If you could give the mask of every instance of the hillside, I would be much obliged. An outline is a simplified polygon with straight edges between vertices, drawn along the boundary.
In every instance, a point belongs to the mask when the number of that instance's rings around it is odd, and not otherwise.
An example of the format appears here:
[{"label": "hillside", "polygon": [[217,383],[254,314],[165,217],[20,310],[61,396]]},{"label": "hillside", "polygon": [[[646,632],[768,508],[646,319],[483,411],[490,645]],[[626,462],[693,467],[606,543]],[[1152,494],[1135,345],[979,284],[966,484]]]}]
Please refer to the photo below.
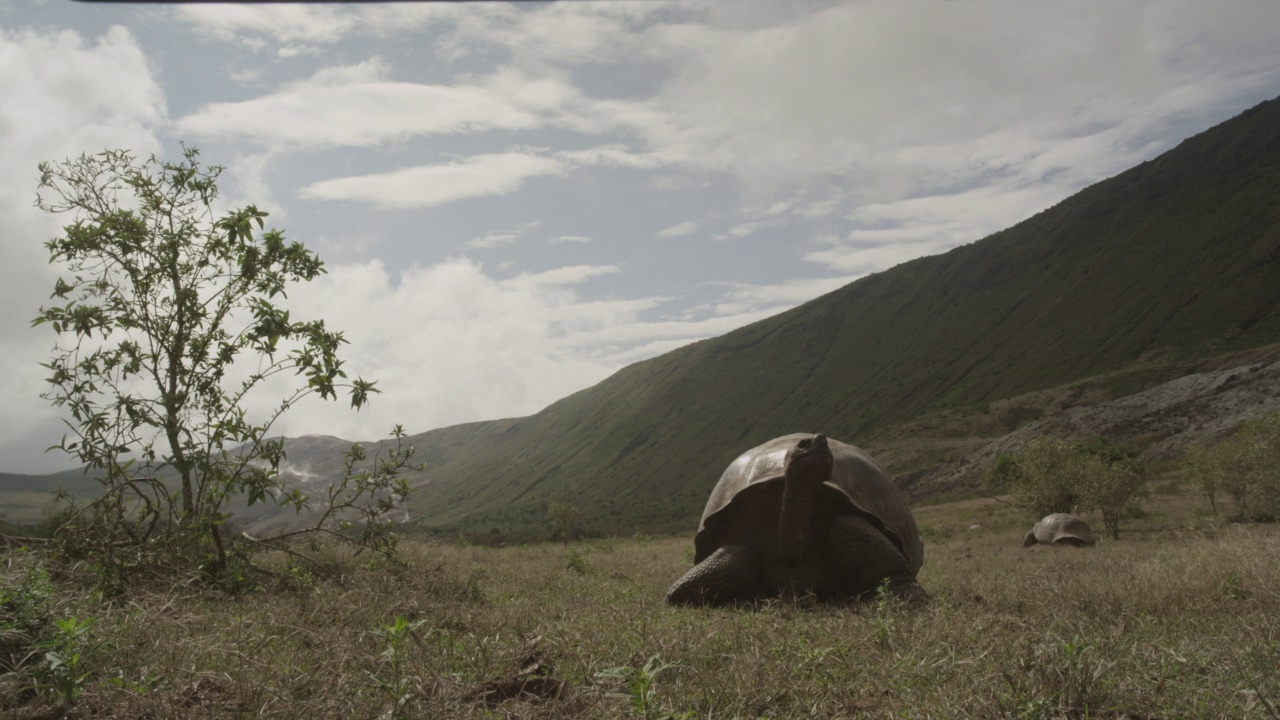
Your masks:
[{"label": "hillside", "polygon": [[1269,101],[1188,140],[1161,156],[1089,188],[1005,231],[938,256],[922,258],[868,277],[783,314],[626,368],[596,386],[567,397],[532,417],[428,432],[414,441],[432,453],[412,510],[421,526],[515,526],[540,522],[548,501],[569,501],[581,508],[588,524],[613,529],[681,527],[692,522],[721,469],[742,450],[784,432],[818,430],[857,444],[888,427],[948,409],[969,408],[1106,374],[1114,397],[1164,381],[1159,369],[1280,341],[1280,101]]},{"label": "hillside", "polygon": [[[718,474],[739,452],[780,434],[817,430],[867,447],[909,485],[916,500],[972,488],[973,468],[953,474],[960,460],[1026,424],[1076,406],[1109,402],[1181,377],[1264,360],[1257,351],[1280,340],[1280,100],[1271,100],[1184,142],[1167,153],[1089,188],[1009,229],[944,254],[922,258],[867,277],[780,315],[636,364],[529,417],[466,424],[411,437],[426,470],[412,476],[411,525],[431,530],[544,528],[547,502],[564,501],[579,507],[586,527],[611,533],[691,529]],[[287,446],[295,470],[321,474],[337,465],[342,443],[297,440]],[[1143,445],[1161,439],[1139,435],[1125,438]]]},{"label": "hillside", "polygon": [[78,471],[68,471],[51,475],[29,475],[0,473],[0,520],[24,523],[35,523],[44,519],[53,494],[59,491],[81,496],[101,492],[101,487],[98,481]]},{"label": "hillside", "polygon": [[1073,442],[1087,441],[1100,436],[1140,450],[1145,460],[1157,462],[1175,459],[1190,445],[1210,445],[1224,438],[1241,424],[1280,410],[1280,344],[1188,364],[1166,366],[1173,378],[1138,392],[1117,397],[1108,391],[1108,375],[992,403],[988,414],[946,411],[893,427],[868,439],[866,447],[889,466],[910,464],[912,456],[924,454],[940,460],[896,476],[897,483],[911,499],[935,502],[966,495],[981,485],[982,476],[998,453],[1015,453],[1035,438],[1048,435]]}]

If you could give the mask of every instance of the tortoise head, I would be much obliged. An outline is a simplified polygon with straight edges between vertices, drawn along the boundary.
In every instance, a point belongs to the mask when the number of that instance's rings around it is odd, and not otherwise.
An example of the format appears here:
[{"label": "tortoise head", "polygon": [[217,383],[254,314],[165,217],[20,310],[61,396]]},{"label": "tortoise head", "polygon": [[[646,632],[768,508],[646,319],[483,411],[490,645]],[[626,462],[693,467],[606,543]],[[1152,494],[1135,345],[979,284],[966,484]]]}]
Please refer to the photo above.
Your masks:
[{"label": "tortoise head", "polygon": [[833,456],[825,435],[819,434],[812,437],[802,439],[787,452],[785,463],[785,480],[787,487],[795,490],[813,492],[830,478],[833,465]]},{"label": "tortoise head", "polygon": [[833,456],[825,436],[821,434],[802,439],[786,453],[783,498],[778,521],[778,548],[784,563],[792,567],[801,561],[808,544],[813,503],[818,488],[830,478],[834,462]]}]

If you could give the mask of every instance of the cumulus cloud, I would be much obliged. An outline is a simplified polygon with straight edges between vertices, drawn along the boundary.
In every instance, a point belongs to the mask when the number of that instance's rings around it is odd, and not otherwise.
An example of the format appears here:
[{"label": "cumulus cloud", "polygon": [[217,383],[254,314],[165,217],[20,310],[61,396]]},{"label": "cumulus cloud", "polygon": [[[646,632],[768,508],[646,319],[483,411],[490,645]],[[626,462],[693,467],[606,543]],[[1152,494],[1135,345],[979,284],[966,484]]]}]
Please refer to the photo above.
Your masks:
[{"label": "cumulus cloud", "polygon": [[430,207],[477,197],[505,195],[519,189],[527,179],[540,176],[561,174],[565,168],[554,159],[517,152],[473,156],[454,162],[413,167],[387,173],[333,179],[313,183],[303,188],[299,193],[302,198],[320,200],[344,200],[368,203],[382,209],[404,209]]},{"label": "cumulus cloud", "polygon": [[48,300],[58,268],[50,266],[43,242],[57,234],[69,218],[44,215],[33,207],[40,161],[56,161],[109,148],[129,148],[144,157],[160,147],[153,130],[166,120],[165,97],[132,33],[114,26],[98,37],[87,39],[72,31],[49,32],[0,30],[0,165],[8,170],[0,179],[0,243],[5,261],[0,264],[0,306],[7,311],[0,318],[0,400],[7,411],[0,415],[0,459],[5,460],[3,470],[11,472],[41,472],[66,468],[74,463],[60,454],[41,455],[39,451],[54,443],[64,430],[55,413],[38,395],[43,391],[45,371],[38,364],[48,359],[54,336],[43,327],[33,330],[28,323]]},{"label": "cumulus cloud", "polygon": [[291,435],[323,432],[349,438],[375,438],[399,422],[414,432],[455,423],[533,413],[562,397],[601,380],[625,364],[672,346],[717,334],[756,317],[717,317],[695,322],[645,320],[646,314],[665,303],[665,298],[591,300],[582,296],[581,285],[622,271],[616,266],[576,265],[495,280],[479,262],[463,257],[440,263],[413,267],[396,277],[380,261],[331,267],[328,274],[290,292],[289,305],[299,317],[325,317],[327,325],[343,330],[351,344],[344,347],[350,373],[377,379],[383,393],[357,415],[338,405],[316,403],[288,417],[280,430]]}]

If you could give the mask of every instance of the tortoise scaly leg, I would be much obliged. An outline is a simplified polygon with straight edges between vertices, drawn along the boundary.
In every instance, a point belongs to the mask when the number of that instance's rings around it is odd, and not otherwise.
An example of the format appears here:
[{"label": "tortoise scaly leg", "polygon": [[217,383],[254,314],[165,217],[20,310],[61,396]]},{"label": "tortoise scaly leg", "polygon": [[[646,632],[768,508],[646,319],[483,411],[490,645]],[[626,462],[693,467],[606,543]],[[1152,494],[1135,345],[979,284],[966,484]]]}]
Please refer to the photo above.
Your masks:
[{"label": "tortoise scaly leg", "polygon": [[831,521],[827,533],[830,551],[830,558],[838,591],[842,594],[855,595],[874,590],[887,577],[892,587],[901,592],[914,584],[914,576],[906,559],[896,546],[868,520],[860,515],[850,514],[836,517]]},{"label": "tortoise scaly leg", "polygon": [[667,602],[671,604],[715,604],[754,597],[759,591],[762,574],[762,564],[758,553],[747,545],[729,545],[720,548],[711,555],[696,565],[672,585],[667,594]]}]

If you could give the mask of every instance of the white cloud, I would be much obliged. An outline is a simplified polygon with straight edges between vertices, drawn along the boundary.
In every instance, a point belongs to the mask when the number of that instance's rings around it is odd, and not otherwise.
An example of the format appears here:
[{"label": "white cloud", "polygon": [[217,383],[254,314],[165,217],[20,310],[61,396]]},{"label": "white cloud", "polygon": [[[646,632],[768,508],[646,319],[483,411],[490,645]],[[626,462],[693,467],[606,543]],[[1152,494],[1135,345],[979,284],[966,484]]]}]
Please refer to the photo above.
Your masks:
[{"label": "white cloud", "polygon": [[289,417],[285,433],[324,432],[350,438],[376,437],[398,422],[415,432],[448,424],[532,413],[568,394],[600,380],[621,367],[621,361],[596,347],[618,328],[632,326],[640,313],[653,307],[655,300],[583,301],[574,287],[595,278],[619,272],[614,266],[572,266],[500,280],[489,277],[479,263],[461,258],[425,267],[416,266],[394,278],[380,262],[329,267],[329,274],[290,292],[289,304],[300,317],[325,317],[327,325],[344,331],[351,344],[344,347],[351,373],[378,380],[382,391],[369,408],[355,415],[337,404],[313,404]]},{"label": "white cloud", "polygon": [[687,236],[695,231],[700,224],[696,221],[691,220],[682,222],[659,231],[654,235],[657,237],[667,238]]},{"label": "white cloud", "polygon": [[[1280,23],[1280,4],[1259,1],[1230,3],[1233,10],[1213,13],[1194,2],[1139,2],[1101,12],[1095,4],[955,3],[907,6],[891,0],[772,8],[756,5],[713,6],[708,25],[658,25],[646,31],[652,50],[681,60],[678,74],[651,104],[664,121],[637,126],[654,150],[696,167],[733,173],[747,193],[764,199],[803,188],[836,184],[852,199],[895,201],[936,183],[940,173],[954,180],[977,180],[989,167],[1010,168],[1027,155],[1052,160],[1051,148],[1093,135],[1110,144],[1075,173],[1090,182],[1100,178],[1097,166],[1146,145],[1140,136],[1107,131],[1132,118],[1149,131],[1156,118],[1138,118],[1147,107],[1166,113],[1209,112],[1219,99],[1239,96],[1244,82],[1258,88],[1274,82],[1280,69],[1280,46],[1267,42],[1265,30]],[[955,160],[985,154],[985,166],[957,164]],[[1055,163],[1040,172],[1072,170],[1071,163]],[[987,142],[999,132],[1004,143]]]},{"label": "white cloud", "polygon": [[448,12],[442,12],[431,3],[389,3],[354,8],[334,5],[270,4],[183,4],[174,9],[181,20],[223,41],[240,43],[253,48],[261,48],[269,40],[282,44],[282,49],[295,51],[317,45],[331,45],[354,33],[378,35],[416,31],[434,19],[447,17]]},{"label": "white cloud", "polygon": [[590,265],[575,265],[562,267],[538,273],[524,273],[504,282],[514,287],[561,287],[577,285],[596,277],[620,272],[621,268],[615,265],[598,266]]},{"label": "white cloud", "polygon": [[583,2],[537,5],[485,3],[470,12],[456,14],[456,34],[446,44],[445,56],[451,58],[465,57],[480,48],[496,46],[506,49],[521,66],[540,65],[587,65],[596,67],[651,57],[653,48],[644,30],[659,21],[701,12],[685,4],[650,1],[646,2]]},{"label": "white cloud", "polygon": [[695,176],[691,175],[658,174],[649,176],[648,185],[654,189],[666,192],[696,192],[705,190],[712,186],[711,179],[706,175]]},{"label": "white cloud", "polygon": [[1014,224],[1035,212],[1050,206],[1068,192],[1066,188],[1056,183],[1031,184],[1019,188],[998,183],[963,192],[915,198],[889,203],[863,205],[849,215],[855,226],[843,239],[827,237],[819,241],[826,247],[805,253],[803,260],[824,265],[834,271],[858,276],[881,271],[916,258],[943,252],[962,244],[975,241]]},{"label": "white cloud", "polygon": [[771,284],[726,283],[728,290],[720,301],[715,304],[714,311],[717,315],[733,317],[755,312],[774,314],[796,306],[842,287],[858,279],[861,275],[823,278],[798,278]]},{"label": "white cloud", "polygon": [[149,65],[129,30],[115,25],[90,45],[78,33],[67,31],[45,34],[32,31],[9,32],[0,26],[0,92],[5,100],[0,106],[0,127],[4,128],[3,166],[23,172],[23,193],[31,193],[36,160],[55,159],[115,146],[126,140],[138,154],[146,154],[158,147],[152,130],[166,118],[165,95],[152,77]]},{"label": "white cloud", "polygon": [[[463,422],[531,414],[562,397],[602,380],[625,365],[763,319],[792,304],[800,292],[798,283],[788,288],[733,288],[742,306],[700,318],[646,320],[647,315],[677,298],[585,299],[580,289],[586,282],[622,272],[618,266],[576,265],[499,280],[488,275],[482,265],[464,257],[433,265],[412,267],[396,278],[379,262],[331,266],[327,275],[290,291],[288,303],[297,317],[325,317],[326,325],[343,331],[350,342],[344,349],[349,374],[377,380],[382,391],[364,411],[353,413],[341,403],[308,403],[286,417],[277,430],[291,436],[307,433],[329,433],[352,439],[375,439],[399,422],[412,432]],[[261,412],[271,405],[263,397]]]},{"label": "white cloud", "polygon": [[569,235],[561,235],[559,236],[550,238],[546,241],[551,244],[567,244],[565,243],[582,244],[592,242],[592,238],[587,236]]},{"label": "white cloud", "polygon": [[857,276],[878,272],[919,257],[936,254],[951,247],[944,241],[918,240],[879,244],[853,245],[838,245],[826,250],[816,251],[806,254],[805,259],[816,263],[820,263],[834,270],[853,273]]},{"label": "white cloud", "polygon": [[334,43],[354,27],[358,16],[333,6],[217,4],[219,5],[183,5],[176,8],[179,17],[222,40],[247,44],[260,48],[264,35],[283,42]]},{"label": "white cloud", "polygon": [[535,220],[524,224],[510,226],[489,232],[484,235],[474,238],[467,243],[469,247],[480,249],[488,249],[515,244],[531,230],[541,225],[541,221]]},{"label": "white cloud", "polygon": [[234,193],[225,189],[219,203],[223,208],[242,207],[251,204],[269,213],[273,221],[278,223],[288,218],[288,207],[275,198],[272,191],[272,174],[281,153],[269,150],[264,152],[239,154],[228,164],[220,180],[223,188],[234,187]]},{"label": "white cloud", "polygon": [[322,69],[309,78],[250,100],[206,104],[194,113],[178,119],[175,126],[182,133],[209,138],[248,139],[270,146],[309,148],[340,146],[368,147],[424,135],[443,134],[471,134],[494,130],[529,130],[556,123],[576,125],[591,124],[597,120],[579,119],[575,108],[584,102],[574,87],[556,78],[529,76],[519,69],[501,68],[478,82],[450,85],[412,83],[392,80],[390,67],[382,58],[374,57],[359,64]]},{"label": "white cloud", "polygon": [[479,249],[488,249],[513,244],[519,240],[522,234],[512,231],[494,231],[473,239],[468,242],[468,247]]},{"label": "white cloud", "polygon": [[581,165],[595,165],[650,170],[676,163],[677,159],[664,153],[654,152],[637,153],[621,145],[610,145],[582,150],[556,152],[558,158]]},{"label": "white cloud", "polygon": [[[739,313],[713,314],[698,318],[685,318],[629,322],[610,325],[589,333],[581,332],[571,336],[568,344],[583,346],[587,350],[603,345],[597,351],[611,358],[616,352],[631,358],[628,362],[643,360],[634,353],[637,345],[652,346],[657,343],[681,345],[703,339],[718,336],[773,315],[787,308],[773,307],[765,309],[750,309]],[[641,307],[648,309],[650,301],[638,301]]]},{"label": "white cloud", "polygon": [[519,189],[528,178],[564,173],[562,165],[550,158],[516,152],[474,156],[443,164],[418,166],[387,173],[325,180],[305,186],[299,193],[302,198],[318,200],[346,200],[371,204],[382,209],[406,209],[436,206],[471,198],[504,195]]},{"label": "white cloud", "polygon": [[761,229],[777,223],[763,220],[752,220],[737,224],[732,227],[723,235],[717,237],[717,239],[722,239],[726,237],[741,238],[751,236]]},{"label": "white cloud", "polygon": [[166,118],[165,97],[133,35],[122,27],[113,27],[89,42],[75,32],[8,31],[0,27],[0,167],[8,169],[0,178],[0,247],[5,261],[0,264],[0,306],[7,310],[0,318],[0,402],[6,410],[0,417],[0,454],[5,472],[43,472],[62,469],[75,464],[61,454],[40,455],[40,450],[56,442],[64,430],[55,413],[39,396],[46,371],[37,364],[48,359],[55,338],[44,326],[33,330],[28,322],[49,299],[57,268],[50,265],[42,244],[72,218],[45,215],[33,207],[40,161],[56,161],[109,148],[127,148],[144,157],[160,147],[153,130]]}]

